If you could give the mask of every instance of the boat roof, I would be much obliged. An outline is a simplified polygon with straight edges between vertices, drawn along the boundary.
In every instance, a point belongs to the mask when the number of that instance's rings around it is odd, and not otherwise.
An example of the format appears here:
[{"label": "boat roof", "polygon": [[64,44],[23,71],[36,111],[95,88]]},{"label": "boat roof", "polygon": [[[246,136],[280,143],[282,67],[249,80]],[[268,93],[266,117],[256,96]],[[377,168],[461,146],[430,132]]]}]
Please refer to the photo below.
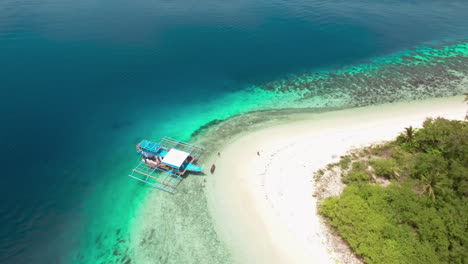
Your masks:
[{"label": "boat roof", "polygon": [[191,153],[186,152],[173,148],[169,150],[169,151],[164,157],[162,160],[163,163],[173,167],[180,168],[183,164],[187,158],[190,154]]},{"label": "boat roof", "polygon": [[146,151],[148,151],[154,154],[156,154],[161,147],[161,145],[157,143],[149,141],[150,140],[142,140],[138,145]]},{"label": "boat roof", "polygon": [[[142,140],[137,146],[139,155],[143,151],[152,153],[161,157],[163,157],[162,162],[171,167],[171,169],[154,166],[149,166],[145,161],[140,159],[139,163],[131,172],[128,176],[145,183],[151,186],[171,193],[175,192],[176,188],[183,178],[180,169],[188,155],[197,160],[204,148],[196,145],[191,144],[167,137],[164,137],[157,143],[147,140]],[[171,158],[172,155],[179,157],[177,158]],[[170,151],[172,154],[168,155]]]}]

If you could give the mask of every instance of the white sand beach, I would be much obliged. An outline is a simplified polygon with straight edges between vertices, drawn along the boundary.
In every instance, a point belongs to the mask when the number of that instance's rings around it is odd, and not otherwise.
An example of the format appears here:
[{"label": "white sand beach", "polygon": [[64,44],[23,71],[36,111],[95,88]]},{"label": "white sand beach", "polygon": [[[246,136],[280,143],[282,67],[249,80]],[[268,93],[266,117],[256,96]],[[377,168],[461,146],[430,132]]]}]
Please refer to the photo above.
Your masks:
[{"label": "white sand beach", "polygon": [[467,108],[462,96],[413,102],[396,103],[317,114],[298,114],[293,116],[290,122],[239,136],[223,149],[220,156],[213,161],[216,165],[216,172],[208,177],[207,192],[209,207],[215,222],[217,232],[229,247],[236,263],[338,263],[347,263],[346,259],[342,259],[326,242],[326,228],[317,214],[316,200],[313,196],[314,188],[313,173],[330,163],[335,162],[350,149],[394,138],[407,126],[420,127],[427,117],[443,117],[451,119],[463,119]]}]

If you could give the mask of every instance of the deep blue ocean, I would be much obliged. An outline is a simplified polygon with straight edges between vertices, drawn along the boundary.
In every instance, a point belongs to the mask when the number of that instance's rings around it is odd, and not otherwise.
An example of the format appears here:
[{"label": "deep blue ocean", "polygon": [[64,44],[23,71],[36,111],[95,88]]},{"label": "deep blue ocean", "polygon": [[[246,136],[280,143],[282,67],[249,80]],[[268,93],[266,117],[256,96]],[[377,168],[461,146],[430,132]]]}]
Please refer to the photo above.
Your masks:
[{"label": "deep blue ocean", "polygon": [[[1,160],[0,209],[0,263],[103,263],[96,260],[109,254],[107,245],[94,245],[103,231],[127,232],[138,203],[148,190],[125,177],[135,162],[134,145],[142,138],[157,138],[166,135],[187,140],[193,131],[212,120],[240,113],[246,109],[236,104],[249,87],[299,73],[340,69],[431,43],[460,40],[468,37],[468,0],[347,0],[253,0],[249,1],[183,0],[141,0],[129,1],[113,0],[1,0],[0,5],[0,125]],[[224,113],[216,111],[218,104],[224,104]]]}]

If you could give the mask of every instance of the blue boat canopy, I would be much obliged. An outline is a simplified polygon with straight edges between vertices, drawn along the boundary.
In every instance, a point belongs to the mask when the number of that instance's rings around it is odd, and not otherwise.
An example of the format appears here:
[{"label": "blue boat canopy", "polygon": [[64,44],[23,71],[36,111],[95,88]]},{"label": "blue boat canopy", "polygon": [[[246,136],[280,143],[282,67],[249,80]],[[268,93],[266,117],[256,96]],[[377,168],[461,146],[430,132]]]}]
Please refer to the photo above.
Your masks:
[{"label": "blue boat canopy", "polygon": [[157,154],[160,149],[161,149],[161,145],[150,141],[148,140],[142,140],[139,144],[139,146],[147,152],[150,152],[154,154]]}]

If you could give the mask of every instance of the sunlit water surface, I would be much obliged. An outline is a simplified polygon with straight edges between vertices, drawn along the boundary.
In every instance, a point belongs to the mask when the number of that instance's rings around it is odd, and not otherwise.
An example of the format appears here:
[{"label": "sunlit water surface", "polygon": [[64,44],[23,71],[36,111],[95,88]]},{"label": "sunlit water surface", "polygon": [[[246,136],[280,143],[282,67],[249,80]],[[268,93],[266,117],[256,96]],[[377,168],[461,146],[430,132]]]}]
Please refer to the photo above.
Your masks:
[{"label": "sunlit water surface", "polygon": [[448,0],[380,1],[280,0],[232,1],[172,1],[150,0],[123,1],[89,0],[2,0],[0,4],[0,121],[2,125],[0,132],[2,174],[0,216],[0,263],[133,263],[131,235],[142,202],[150,190],[125,176],[135,163],[134,144],[143,138],[157,139],[165,135],[187,140],[194,131],[212,121],[251,111],[276,108],[337,106],[346,107],[409,99],[461,94],[467,67],[468,6],[465,1]]}]

